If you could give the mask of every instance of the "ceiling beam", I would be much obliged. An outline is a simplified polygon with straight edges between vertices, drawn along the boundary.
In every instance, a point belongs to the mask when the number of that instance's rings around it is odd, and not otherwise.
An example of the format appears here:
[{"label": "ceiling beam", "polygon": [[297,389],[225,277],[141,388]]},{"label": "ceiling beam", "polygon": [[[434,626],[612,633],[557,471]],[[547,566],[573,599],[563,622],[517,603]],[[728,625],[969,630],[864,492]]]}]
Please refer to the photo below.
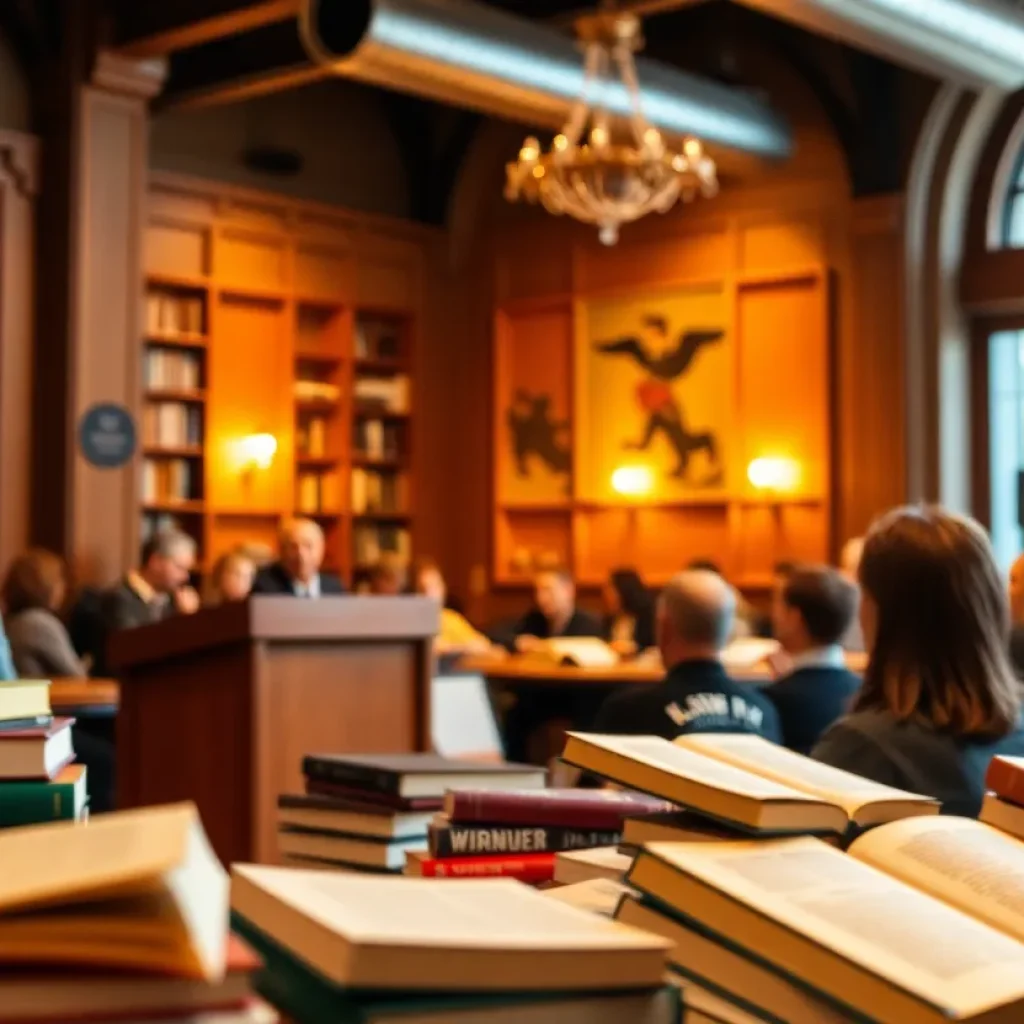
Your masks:
[{"label": "ceiling beam", "polygon": [[167,56],[177,51],[196,47],[298,17],[302,0],[172,0],[129,0],[121,6],[116,20],[115,47],[120,54],[136,58]]}]

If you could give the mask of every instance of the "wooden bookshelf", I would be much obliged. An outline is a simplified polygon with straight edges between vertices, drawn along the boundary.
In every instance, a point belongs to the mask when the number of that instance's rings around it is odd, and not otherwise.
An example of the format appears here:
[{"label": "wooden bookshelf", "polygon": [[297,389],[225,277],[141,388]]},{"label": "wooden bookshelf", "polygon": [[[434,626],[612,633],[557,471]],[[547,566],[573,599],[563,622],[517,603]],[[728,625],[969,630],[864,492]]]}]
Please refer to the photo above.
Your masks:
[{"label": "wooden bookshelf", "polygon": [[[275,544],[282,520],[293,515],[309,516],[322,526],[326,540],[325,565],[350,581],[384,550],[411,557],[413,456],[412,351],[420,304],[424,241],[396,224],[323,206],[168,174],[152,175],[146,245],[146,317],[141,334],[143,430],[140,438],[144,488],[140,502],[143,536],[160,527],[176,525],[196,538],[204,568],[240,542]],[[278,441],[270,467],[255,467],[245,460],[245,438],[269,432]],[[167,421],[175,430],[146,430]]]}]

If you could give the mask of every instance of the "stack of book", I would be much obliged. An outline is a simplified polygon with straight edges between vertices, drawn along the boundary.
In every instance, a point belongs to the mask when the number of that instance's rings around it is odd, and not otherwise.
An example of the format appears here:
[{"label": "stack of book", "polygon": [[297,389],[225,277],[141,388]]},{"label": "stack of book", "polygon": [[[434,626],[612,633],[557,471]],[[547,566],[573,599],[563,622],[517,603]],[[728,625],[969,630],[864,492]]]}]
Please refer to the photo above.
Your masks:
[{"label": "stack of book", "polygon": [[663,938],[571,908],[508,879],[478,879],[451,886],[420,879],[360,878],[332,873],[239,865],[233,867],[231,899],[234,926],[265,960],[256,982],[259,993],[296,1024],[654,1024],[670,1024],[678,1017],[678,994],[662,980],[668,944]]},{"label": "stack of book", "polygon": [[666,802],[634,793],[569,789],[541,789],[501,791],[460,788],[446,793],[443,812],[434,818],[429,831],[429,850],[425,853],[409,853],[407,875],[461,878],[494,876],[511,877],[525,882],[544,883],[557,879],[556,864],[565,851],[576,851],[596,857],[618,857],[614,847],[620,840],[624,816],[666,810]]},{"label": "stack of book", "polygon": [[387,755],[309,755],[303,760],[306,794],[285,794],[278,799],[279,849],[285,863],[294,866],[317,866],[349,871],[402,873],[408,853],[428,850],[428,828],[435,812],[440,810],[447,790],[465,786],[475,790],[542,789],[545,783],[544,769],[525,765],[463,761],[426,754]]},{"label": "stack of book", "polygon": [[1024,839],[1024,758],[999,756],[991,760],[986,777],[986,786],[989,791],[984,799],[980,816],[980,820],[1020,839]]},{"label": "stack of book", "polygon": [[919,816],[891,822],[861,835],[845,853],[813,837],[724,842],[654,843],[641,850],[627,878],[635,893],[622,898],[615,919],[660,935],[672,942],[668,966],[681,976],[684,1002],[708,992],[726,1005],[714,1014],[688,1012],[686,1018],[736,1024],[754,1019],[800,1024],[850,1024],[854,1022],[966,1022],[1016,1024],[1024,1017],[1024,845],[983,823],[956,817]]},{"label": "stack of book", "polygon": [[228,933],[228,878],[209,846],[197,813],[191,803],[104,815],[85,828],[63,823],[9,830],[0,839],[0,1020],[39,1024],[62,1024],[70,1020],[151,1022],[203,1024],[272,1024],[278,1015],[254,994],[253,978],[261,962],[249,948]]},{"label": "stack of book", "polygon": [[0,684],[0,828],[64,820],[79,822],[86,820],[88,811],[85,766],[75,764],[72,738],[73,719],[52,718],[48,680],[16,680]]}]

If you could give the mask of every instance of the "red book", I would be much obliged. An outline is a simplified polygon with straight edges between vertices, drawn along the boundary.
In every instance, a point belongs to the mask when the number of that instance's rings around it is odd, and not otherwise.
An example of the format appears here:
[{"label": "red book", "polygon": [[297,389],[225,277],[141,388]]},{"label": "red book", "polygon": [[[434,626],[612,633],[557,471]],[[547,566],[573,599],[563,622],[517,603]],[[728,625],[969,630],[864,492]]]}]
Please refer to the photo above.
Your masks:
[{"label": "red book", "polygon": [[446,794],[444,808],[447,817],[454,823],[512,824],[562,827],[582,830],[621,831],[624,817],[678,811],[675,805],[643,794],[622,791],[574,789],[544,789],[495,791],[475,790],[453,790]]},{"label": "red book", "polygon": [[986,776],[986,787],[1002,799],[1013,804],[1024,806],[1024,758],[1008,756],[996,756],[990,762]]},{"label": "red book", "polygon": [[421,877],[444,878],[471,878],[502,877],[511,878],[527,883],[539,883],[551,881],[554,875],[555,857],[553,853],[526,854],[507,857],[495,856],[432,858],[421,852],[408,855],[407,870],[410,875]]}]

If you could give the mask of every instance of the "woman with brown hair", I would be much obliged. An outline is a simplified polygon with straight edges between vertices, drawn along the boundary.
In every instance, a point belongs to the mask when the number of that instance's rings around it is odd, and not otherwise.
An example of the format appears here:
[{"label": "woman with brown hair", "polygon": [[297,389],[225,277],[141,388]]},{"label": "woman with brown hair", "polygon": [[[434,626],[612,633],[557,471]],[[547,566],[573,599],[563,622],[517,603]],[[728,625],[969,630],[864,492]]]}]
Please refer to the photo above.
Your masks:
[{"label": "woman with brown hair", "polygon": [[57,614],[64,602],[66,591],[64,564],[57,555],[42,549],[30,549],[12,562],[3,581],[0,591],[6,617],[5,624],[16,670],[21,678],[84,677],[88,673],[71,644],[67,630]]},{"label": "woman with brown hair", "polygon": [[870,658],[863,683],[849,714],[831,728],[812,752],[816,759],[873,780],[940,799],[944,813],[977,816],[985,790],[984,776],[994,754],[1024,756],[1020,692],[1008,659],[1009,614],[1006,595],[988,538],[975,522],[929,506],[894,509],[876,521],[866,539],[859,570],[862,628]]}]

